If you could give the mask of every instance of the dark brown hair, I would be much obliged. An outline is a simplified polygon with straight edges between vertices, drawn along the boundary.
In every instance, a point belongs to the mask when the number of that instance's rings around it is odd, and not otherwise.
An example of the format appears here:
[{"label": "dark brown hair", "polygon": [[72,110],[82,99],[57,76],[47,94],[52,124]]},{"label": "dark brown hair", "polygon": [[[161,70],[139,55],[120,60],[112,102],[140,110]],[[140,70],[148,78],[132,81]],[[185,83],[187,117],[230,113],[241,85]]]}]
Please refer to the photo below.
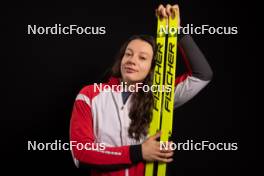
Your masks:
[{"label": "dark brown hair", "polygon": [[[152,119],[153,96],[151,91],[145,92],[141,89],[139,89],[139,91],[132,94],[133,95],[131,101],[132,102],[130,108],[129,117],[131,120],[131,124],[130,124],[128,132],[130,137],[135,139],[139,141],[141,137],[146,135],[150,123]],[[122,45],[116,57],[116,60],[112,68],[111,72],[111,76],[122,78],[120,68],[122,59],[124,55],[126,49],[129,43],[133,40],[138,39],[144,41],[148,43],[152,46],[153,54],[153,56],[150,71],[146,77],[143,82],[143,85],[146,85],[151,86],[152,84],[156,54],[156,45],[155,41],[153,37],[148,35],[135,35],[131,37]]]}]

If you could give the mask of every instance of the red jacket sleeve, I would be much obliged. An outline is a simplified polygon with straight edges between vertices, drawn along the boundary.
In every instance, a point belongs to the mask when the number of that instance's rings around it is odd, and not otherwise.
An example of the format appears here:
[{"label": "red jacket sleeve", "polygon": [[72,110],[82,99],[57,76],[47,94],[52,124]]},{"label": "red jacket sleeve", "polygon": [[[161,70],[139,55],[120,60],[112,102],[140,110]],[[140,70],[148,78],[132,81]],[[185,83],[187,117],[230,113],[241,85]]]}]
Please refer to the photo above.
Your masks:
[{"label": "red jacket sleeve", "polygon": [[[73,157],[79,161],[87,164],[96,165],[104,165],[127,164],[131,164],[129,146],[111,147],[105,147],[104,150],[88,150],[84,148],[81,150],[76,145],[72,146]],[[71,143],[75,142],[76,143],[80,143],[84,146],[86,144],[94,144],[95,139],[93,131],[93,119],[90,106],[87,102],[77,99],[74,104],[70,125],[70,137]]]}]

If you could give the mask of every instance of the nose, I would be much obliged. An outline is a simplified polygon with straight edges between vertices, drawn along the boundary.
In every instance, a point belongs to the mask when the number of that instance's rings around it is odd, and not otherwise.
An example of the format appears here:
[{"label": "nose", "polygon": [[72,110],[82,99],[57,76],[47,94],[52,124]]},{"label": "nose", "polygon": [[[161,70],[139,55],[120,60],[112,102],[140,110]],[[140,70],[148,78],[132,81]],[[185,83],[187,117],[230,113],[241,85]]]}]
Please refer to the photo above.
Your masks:
[{"label": "nose", "polygon": [[128,58],[127,64],[132,65],[136,65],[136,63],[137,59],[135,55],[133,55],[129,60]]}]

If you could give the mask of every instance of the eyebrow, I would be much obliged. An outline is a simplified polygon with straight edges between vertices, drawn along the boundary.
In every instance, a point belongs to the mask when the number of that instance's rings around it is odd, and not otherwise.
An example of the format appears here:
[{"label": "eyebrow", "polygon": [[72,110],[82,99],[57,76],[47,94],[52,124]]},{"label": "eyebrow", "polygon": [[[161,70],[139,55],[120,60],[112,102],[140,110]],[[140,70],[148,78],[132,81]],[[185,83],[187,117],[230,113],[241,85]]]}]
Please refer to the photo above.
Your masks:
[{"label": "eyebrow", "polygon": [[[150,56],[150,54],[146,52],[142,51],[140,51],[140,53],[145,54],[149,56]],[[125,50],[130,50],[132,52],[134,51],[130,48],[128,48]]]},{"label": "eyebrow", "polygon": [[129,48],[125,49],[128,50],[129,50],[133,52],[133,50]]}]

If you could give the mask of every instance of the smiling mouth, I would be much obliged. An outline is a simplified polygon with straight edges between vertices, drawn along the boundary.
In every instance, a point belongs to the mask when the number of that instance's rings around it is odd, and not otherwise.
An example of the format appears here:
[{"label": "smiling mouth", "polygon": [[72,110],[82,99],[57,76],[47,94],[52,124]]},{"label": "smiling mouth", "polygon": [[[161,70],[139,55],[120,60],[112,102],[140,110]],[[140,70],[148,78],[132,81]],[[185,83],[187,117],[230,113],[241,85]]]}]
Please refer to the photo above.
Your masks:
[{"label": "smiling mouth", "polygon": [[131,68],[127,67],[124,68],[127,73],[132,73],[137,72],[137,71]]}]

